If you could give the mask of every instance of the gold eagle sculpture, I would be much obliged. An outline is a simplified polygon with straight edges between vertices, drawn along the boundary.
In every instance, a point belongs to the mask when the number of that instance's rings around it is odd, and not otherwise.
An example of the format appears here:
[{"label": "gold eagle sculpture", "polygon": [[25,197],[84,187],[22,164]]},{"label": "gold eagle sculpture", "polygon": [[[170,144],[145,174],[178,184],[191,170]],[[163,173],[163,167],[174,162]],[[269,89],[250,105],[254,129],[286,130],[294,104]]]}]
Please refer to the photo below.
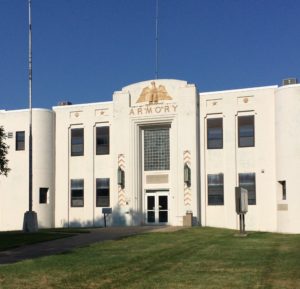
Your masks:
[{"label": "gold eagle sculpture", "polygon": [[155,82],[153,80],[150,87],[145,87],[142,91],[137,101],[137,103],[145,102],[149,102],[149,104],[157,103],[158,101],[163,100],[172,100],[172,98],[168,93],[166,89],[163,85],[159,85],[157,89]]}]

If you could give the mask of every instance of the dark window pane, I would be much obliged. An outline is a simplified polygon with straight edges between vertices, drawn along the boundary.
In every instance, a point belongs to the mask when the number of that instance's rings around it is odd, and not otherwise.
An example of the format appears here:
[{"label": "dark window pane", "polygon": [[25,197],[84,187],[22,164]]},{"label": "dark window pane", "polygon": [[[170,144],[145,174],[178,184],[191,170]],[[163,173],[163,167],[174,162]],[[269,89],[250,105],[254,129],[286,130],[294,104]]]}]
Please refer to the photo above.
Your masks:
[{"label": "dark window pane", "polygon": [[208,205],[224,205],[224,189],[223,174],[208,174]]},{"label": "dark window pane", "polygon": [[147,222],[150,223],[154,223],[155,221],[155,212],[153,211],[148,211],[147,214]]},{"label": "dark window pane", "polygon": [[239,186],[248,190],[248,204],[251,205],[255,205],[256,203],[256,188],[255,173],[240,173],[239,176]]},{"label": "dark window pane", "polygon": [[71,181],[71,207],[83,207],[84,205],[84,180],[82,179],[74,179],[72,180]]},{"label": "dark window pane", "polygon": [[223,119],[221,118],[214,118],[210,119],[207,119],[207,148],[210,149],[219,149],[223,148]]},{"label": "dark window pane", "polygon": [[96,179],[96,207],[109,207],[110,205],[110,179],[108,178],[98,178],[100,179]]},{"label": "dark window pane", "polygon": [[239,139],[238,142],[239,147],[253,147],[254,145],[254,116],[239,116],[238,119],[238,135]]},{"label": "dark window pane", "polygon": [[159,223],[164,223],[168,222],[168,211],[159,211]]},{"label": "dark window pane", "polygon": [[71,156],[80,156],[84,155],[84,129],[82,128],[78,128],[76,129],[71,129]]},{"label": "dark window pane", "polygon": [[159,196],[159,209],[162,210],[168,210],[168,197],[166,196]]},{"label": "dark window pane", "polygon": [[109,127],[107,126],[105,127],[97,127],[96,130],[96,154],[98,155],[102,155],[109,154]]},{"label": "dark window pane", "polygon": [[148,196],[147,199],[147,209],[150,210],[154,210],[155,204],[155,197],[153,196]]},{"label": "dark window pane", "polygon": [[280,185],[281,183],[282,189],[282,200],[286,200],[286,196],[287,198],[286,193],[286,181],[279,181]]},{"label": "dark window pane", "polygon": [[48,190],[50,189],[46,188],[40,188],[39,191],[39,202],[40,204],[44,204],[48,203]]},{"label": "dark window pane", "polygon": [[16,149],[17,151],[24,150],[25,150],[25,132],[23,131],[17,131],[16,134]]},{"label": "dark window pane", "polygon": [[150,128],[144,129],[144,171],[165,170],[170,170],[170,159],[169,136],[169,128],[156,127],[154,128]]}]

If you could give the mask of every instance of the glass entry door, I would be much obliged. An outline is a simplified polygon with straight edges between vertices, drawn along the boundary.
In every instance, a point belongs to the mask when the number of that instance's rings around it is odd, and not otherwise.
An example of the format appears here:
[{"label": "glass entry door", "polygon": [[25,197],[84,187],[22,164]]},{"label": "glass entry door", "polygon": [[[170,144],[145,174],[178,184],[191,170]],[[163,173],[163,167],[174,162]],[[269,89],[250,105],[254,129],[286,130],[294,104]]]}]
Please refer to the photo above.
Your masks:
[{"label": "glass entry door", "polygon": [[164,224],[168,223],[168,194],[167,192],[151,191],[152,192],[147,191],[146,194],[146,223],[149,224]]}]

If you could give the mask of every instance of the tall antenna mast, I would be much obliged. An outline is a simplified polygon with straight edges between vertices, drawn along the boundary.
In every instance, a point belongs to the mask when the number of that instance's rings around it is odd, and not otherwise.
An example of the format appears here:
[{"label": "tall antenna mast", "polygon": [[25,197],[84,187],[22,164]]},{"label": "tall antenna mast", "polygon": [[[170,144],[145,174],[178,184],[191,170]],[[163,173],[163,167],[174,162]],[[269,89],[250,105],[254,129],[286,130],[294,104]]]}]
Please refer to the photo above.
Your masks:
[{"label": "tall antenna mast", "polygon": [[29,16],[29,72],[29,115],[30,113],[29,120],[29,210],[31,213],[32,209],[32,33],[31,12],[31,0],[28,0]]},{"label": "tall antenna mast", "polygon": [[158,79],[158,16],[159,0],[156,0],[156,22],[155,20],[156,24],[156,51],[155,55],[156,59],[155,72],[155,79]]},{"label": "tall antenna mast", "polygon": [[29,67],[28,73],[29,73],[28,77],[29,83],[29,210],[24,214],[23,231],[28,232],[34,232],[38,231],[38,227],[37,214],[33,210],[33,167],[32,162],[33,164],[32,143],[32,34],[31,11],[31,0],[28,0],[29,24],[29,54],[28,63]]}]

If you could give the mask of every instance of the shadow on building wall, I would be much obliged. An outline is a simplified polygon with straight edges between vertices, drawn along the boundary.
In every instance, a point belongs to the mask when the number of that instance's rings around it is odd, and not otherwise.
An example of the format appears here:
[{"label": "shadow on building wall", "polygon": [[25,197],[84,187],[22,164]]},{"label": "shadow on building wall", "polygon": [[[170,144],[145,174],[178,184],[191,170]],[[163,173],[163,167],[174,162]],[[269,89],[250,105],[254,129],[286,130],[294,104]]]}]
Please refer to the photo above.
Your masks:
[{"label": "shadow on building wall", "polygon": [[[106,226],[139,226],[145,224],[145,214],[117,206],[112,208],[112,214],[108,214],[106,217]],[[81,219],[77,218],[66,220],[67,219],[62,220],[62,227],[104,227],[105,225],[104,218],[104,214],[102,214],[102,208],[95,209],[98,210],[97,215],[94,219]]]}]

